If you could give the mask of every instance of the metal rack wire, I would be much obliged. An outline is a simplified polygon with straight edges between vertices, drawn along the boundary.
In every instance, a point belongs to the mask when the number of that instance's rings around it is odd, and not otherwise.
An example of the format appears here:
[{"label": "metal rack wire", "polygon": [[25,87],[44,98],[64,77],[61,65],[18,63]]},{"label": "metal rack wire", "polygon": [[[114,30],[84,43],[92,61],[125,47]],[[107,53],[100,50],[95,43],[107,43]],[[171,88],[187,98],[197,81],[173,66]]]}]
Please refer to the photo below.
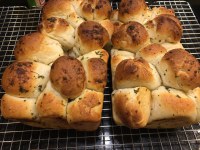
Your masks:
[{"label": "metal rack wire", "polygon": [[[155,130],[145,129],[131,129],[115,125],[112,119],[111,102],[111,98],[110,93],[112,92],[110,70],[108,76],[108,83],[104,93],[105,97],[102,116],[102,121],[98,130],[94,132],[79,132],[72,130],[64,130],[46,129],[34,128],[29,126],[23,125],[18,122],[14,122],[6,120],[2,117],[0,117],[0,148],[3,149],[134,149],[176,149],[176,150],[183,149],[200,149],[200,124],[196,124],[188,127],[177,129],[164,129],[160,130],[156,129]],[[18,39],[25,34],[35,31],[40,20],[41,10],[36,8],[28,9],[25,7],[21,7],[17,6],[15,7],[0,7],[0,82],[2,77],[2,73],[9,64],[14,61],[13,50]],[[176,14],[182,23],[184,31],[182,41],[184,47],[198,59],[200,60],[200,26],[189,4],[184,1],[159,1],[149,6],[164,6],[168,8],[172,8],[175,10]],[[4,93],[0,84],[0,98]],[[118,4],[112,3],[113,7],[116,8]]]}]

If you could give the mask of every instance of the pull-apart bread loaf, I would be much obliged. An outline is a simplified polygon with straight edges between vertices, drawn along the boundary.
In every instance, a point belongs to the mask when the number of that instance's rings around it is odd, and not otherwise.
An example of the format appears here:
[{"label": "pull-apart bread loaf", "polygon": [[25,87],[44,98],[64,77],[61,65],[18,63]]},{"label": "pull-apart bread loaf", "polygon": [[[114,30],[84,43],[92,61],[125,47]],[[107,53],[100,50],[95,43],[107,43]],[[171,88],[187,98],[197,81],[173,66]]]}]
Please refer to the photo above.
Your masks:
[{"label": "pull-apart bread loaf", "polygon": [[[174,14],[173,10],[170,10],[162,7],[149,9],[143,0],[122,0],[119,5],[119,10],[114,12],[111,16],[113,17],[115,30],[111,39],[114,48],[111,51],[111,65],[113,86],[112,101],[113,118],[116,124],[126,126],[130,128],[176,128],[190,125],[200,121],[200,65],[198,60],[183,48],[182,44],[180,42],[183,30],[180,22]],[[123,22],[124,24],[117,22],[117,20]]]},{"label": "pull-apart bread loaf", "polygon": [[109,19],[111,11],[111,6],[108,0],[97,0],[93,1],[79,0],[49,0],[44,7],[42,11],[42,20],[38,27],[38,31],[25,35],[19,39],[14,50],[16,61],[9,65],[4,71],[2,79],[2,86],[5,91],[1,101],[1,112],[3,117],[7,119],[19,121],[25,124],[37,127],[65,129],[74,129],[84,131],[91,131],[95,130],[100,126],[104,96],[103,94],[107,81],[107,65],[109,56],[106,50],[101,49],[110,42],[114,28],[112,23]]},{"label": "pull-apart bread loaf", "polygon": [[49,128],[74,129],[84,131],[92,131],[97,129],[100,124],[104,97],[103,93],[107,82],[107,74],[108,54],[105,48],[112,47],[111,56],[112,86],[113,84],[112,103],[113,117],[116,124],[126,126],[132,128],[174,128],[191,125],[200,121],[200,65],[197,59],[186,51],[180,42],[183,30],[180,22],[176,16],[173,10],[162,7],[149,8],[144,0],[122,0],[119,4],[119,9],[112,10],[110,2],[106,0],[49,0],[42,9],[42,20],[38,27],[38,31],[25,35],[19,39],[14,50],[16,61],[11,64],[5,69],[2,79],[2,86],[5,92],[1,100],[1,112],[3,117],[7,119],[20,121],[25,124],[38,127]]},{"label": "pull-apart bread loaf", "polygon": [[100,124],[103,101],[103,92],[106,85],[107,77],[107,68],[108,54],[104,49],[99,49],[86,54],[78,58],[74,58],[69,56],[61,56],[54,61],[52,65],[48,65],[36,62],[30,60],[16,61],[12,64],[8,66],[3,74],[2,81],[2,86],[6,93],[2,98],[1,105],[1,112],[5,119],[17,120],[29,125],[48,128],[71,128],[79,130],[88,131],[96,130]]}]

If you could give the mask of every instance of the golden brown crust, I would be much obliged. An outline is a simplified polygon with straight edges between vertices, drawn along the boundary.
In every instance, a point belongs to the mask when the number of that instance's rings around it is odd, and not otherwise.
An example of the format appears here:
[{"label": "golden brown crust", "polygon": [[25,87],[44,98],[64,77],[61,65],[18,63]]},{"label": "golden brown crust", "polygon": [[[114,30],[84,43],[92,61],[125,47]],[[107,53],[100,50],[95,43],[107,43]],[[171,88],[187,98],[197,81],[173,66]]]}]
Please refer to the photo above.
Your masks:
[{"label": "golden brown crust", "polygon": [[153,43],[155,44],[151,44],[143,48],[138,51],[137,56],[141,57],[150,63],[153,63],[151,64],[156,65],[164,55],[167,51],[164,47],[159,44]]},{"label": "golden brown crust", "polygon": [[147,46],[142,49],[141,48],[141,52],[145,57],[152,56],[157,54],[161,54],[167,52],[165,48],[159,44],[154,43],[152,44],[151,44]]},{"label": "golden brown crust", "polygon": [[88,60],[88,79],[87,88],[92,89],[94,90],[103,92],[107,82],[107,64],[100,58],[92,58]]},{"label": "golden brown crust", "polygon": [[131,19],[135,16],[144,14],[144,13],[147,8],[147,6],[144,0],[122,0],[119,5],[119,20],[125,22],[131,21]]},{"label": "golden brown crust", "polygon": [[57,31],[55,32],[59,32],[57,33],[65,31],[69,25],[69,23],[65,20],[61,18],[51,17],[49,18],[45,19],[42,21],[42,25],[41,23],[38,28],[40,31],[44,29],[45,29],[46,32],[49,33],[55,30]]},{"label": "golden brown crust", "polygon": [[66,100],[63,99],[50,92],[44,92],[39,98],[37,101],[37,110],[40,117],[46,117],[55,118],[57,117],[62,118],[66,118]]},{"label": "golden brown crust", "polygon": [[[157,24],[157,32],[160,33],[164,34],[169,32],[170,30],[170,33],[169,33],[172,37],[171,36],[172,40],[172,41],[176,42],[180,41],[180,40],[182,36],[182,27],[180,22],[175,16],[169,15],[159,15],[159,16],[155,18],[155,20]],[[171,42],[170,40],[169,42]]]},{"label": "golden brown crust", "polygon": [[124,81],[124,80],[128,81],[129,80],[141,80],[149,81],[153,79],[150,67],[148,63],[142,59],[126,59],[122,61],[118,64],[118,65],[116,69],[114,80],[115,87],[118,89],[118,84],[116,84]]},{"label": "golden brown crust", "polygon": [[1,112],[3,117],[7,119],[11,119],[28,120],[35,120],[36,118],[37,112],[36,114],[35,105],[36,99],[30,98],[29,99],[25,98],[19,98],[6,94],[4,94],[1,101]]},{"label": "golden brown crust", "polygon": [[99,20],[108,19],[110,17],[111,9],[112,9],[109,1],[107,0],[85,0],[80,3],[80,16],[81,16],[87,20]]},{"label": "golden brown crust", "polygon": [[109,35],[109,38],[110,40],[114,31],[114,26],[112,22],[110,20],[106,19],[107,20],[102,20],[98,22],[107,30],[107,31]]},{"label": "golden brown crust", "polygon": [[[97,125],[99,125],[101,119],[101,115],[103,103],[103,93],[89,90],[85,90],[81,96],[77,98],[73,101],[68,103],[67,110],[67,118],[69,123],[71,127],[79,130],[84,129],[89,131],[90,130],[94,130],[99,126],[95,126]],[[88,124],[94,124],[94,127],[90,126],[87,127]],[[83,125],[78,125],[81,124]],[[93,128],[95,127],[95,129]]]},{"label": "golden brown crust", "polygon": [[[35,32],[28,34],[20,38],[16,45],[15,50],[14,48],[14,53],[16,60],[30,60],[39,62],[43,63],[48,64],[52,62],[60,56],[64,55],[63,54],[63,51],[61,46],[59,42],[48,37],[44,35],[39,32]],[[47,54],[49,55],[46,55]]]},{"label": "golden brown crust", "polygon": [[[46,65],[34,62],[27,61],[21,62],[16,61],[7,67],[3,74],[2,79],[2,86],[6,93],[12,95],[14,95],[20,97],[37,97],[39,94],[43,89],[48,79],[49,73],[49,66],[46,66]],[[44,70],[39,70],[42,69]]]},{"label": "golden brown crust", "polygon": [[98,0],[98,2],[95,8],[94,13],[95,11],[94,18],[97,20],[102,19],[100,20],[107,19],[110,17],[110,16],[112,8],[111,7],[109,0]]},{"label": "golden brown crust", "polygon": [[[62,15],[69,13],[66,11],[69,10],[71,6],[69,5],[71,5],[70,1],[66,0],[49,0],[43,7],[42,11],[43,17],[42,15],[43,19],[46,19],[50,17],[56,17],[54,16],[55,14]],[[62,17],[66,17],[68,16],[64,16]]]},{"label": "golden brown crust", "polygon": [[[199,69],[200,71],[200,65],[197,59],[188,52],[183,49],[175,49],[166,53],[162,59],[160,63],[158,68],[160,68],[160,72],[164,71],[163,73],[160,73],[162,78],[168,78],[164,76],[169,74],[173,74],[172,75],[167,77],[170,79],[167,79],[173,81],[177,84],[173,85],[174,84],[164,82],[165,85],[172,87],[185,90],[187,91],[188,90],[193,89],[200,86],[200,74]],[[168,66],[169,70],[166,71],[167,68],[165,68],[164,69],[163,64],[165,64]]]},{"label": "golden brown crust", "polygon": [[2,86],[6,93],[14,95],[26,95],[25,93],[29,92],[29,90],[28,90],[31,84],[31,80],[34,80],[34,74],[31,72],[35,69],[35,65],[34,67],[33,62],[14,62],[13,64],[9,65],[6,69],[3,74],[2,81]]},{"label": "golden brown crust", "polygon": [[83,90],[85,86],[85,82],[86,78],[84,69],[80,61],[77,59],[67,56],[63,56],[59,58],[53,63],[53,64],[51,68],[50,77],[52,83],[55,88],[62,94],[69,98],[75,98],[80,95]]},{"label": "golden brown crust", "polygon": [[151,97],[150,92],[147,88],[143,87],[138,87],[140,88],[128,89],[118,90],[112,94],[113,108],[115,112],[114,113],[120,120],[121,122],[122,120],[123,125],[127,126],[131,128],[141,128],[145,126],[147,124],[150,113],[150,101]]},{"label": "golden brown crust", "polygon": [[167,14],[175,16],[175,13],[173,9],[168,9],[165,7],[153,7],[151,11],[153,12],[153,17],[152,15],[153,18],[151,19],[156,18],[154,17],[162,14]]},{"label": "golden brown crust", "polygon": [[163,42],[179,42],[181,39],[183,30],[180,22],[175,16],[167,14],[162,14],[151,20],[146,23],[146,28],[150,31],[148,32],[153,32],[149,34],[152,36],[152,40],[160,43]]},{"label": "golden brown crust", "polygon": [[90,52],[90,51],[103,48],[109,40],[109,35],[106,29],[99,24],[99,23],[92,21],[86,21],[82,23],[81,23],[77,30],[78,30],[77,32],[78,36],[77,34],[80,44],[80,49],[82,49],[82,51],[80,53],[84,54]]},{"label": "golden brown crust", "polygon": [[144,26],[141,24],[137,22],[132,22],[134,21],[127,23],[126,23],[120,26],[119,30],[113,34],[112,38],[111,40],[114,47],[114,48],[127,50],[128,51],[135,52],[139,49],[143,47],[148,43],[149,43],[149,36]]},{"label": "golden brown crust", "polygon": [[[151,113],[148,124],[150,125],[146,127],[151,127],[158,128],[156,127],[165,128],[175,128],[180,127],[194,123],[196,120],[197,113],[196,109],[196,105],[195,101],[194,101],[182,92],[171,88],[167,89],[164,87],[159,87],[158,89],[153,91],[152,94]],[[165,125],[167,119],[169,119],[168,123],[166,124]],[[175,121],[171,122],[170,121],[174,119],[174,120]]]},{"label": "golden brown crust", "polygon": [[70,49],[74,46],[75,40],[75,31],[73,27],[64,19],[60,18],[52,17],[51,18],[43,19],[43,20],[40,24],[38,28],[39,31],[43,34],[48,36],[53,39],[57,40],[62,46],[65,50],[69,50]]}]

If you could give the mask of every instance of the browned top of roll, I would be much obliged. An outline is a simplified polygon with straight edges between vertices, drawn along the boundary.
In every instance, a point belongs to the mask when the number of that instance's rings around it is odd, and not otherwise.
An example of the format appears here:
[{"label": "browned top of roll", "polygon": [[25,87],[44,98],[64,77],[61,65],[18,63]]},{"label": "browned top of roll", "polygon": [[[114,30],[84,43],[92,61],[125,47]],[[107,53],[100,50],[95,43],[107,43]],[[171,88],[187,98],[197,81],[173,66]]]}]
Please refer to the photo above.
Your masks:
[{"label": "browned top of roll", "polygon": [[113,46],[118,49],[125,49],[132,52],[136,52],[140,47],[145,45],[145,42],[147,42],[149,38],[149,36],[144,26],[141,24],[137,22],[131,21],[131,22],[121,25],[117,32],[114,33],[111,40],[112,40]]},{"label": "browned top of roll", "polygon": [[69,98],[75,98],[80,95],[84,88],[86,78],[84,69],[80,61],[74,58],[67,56],[63,56],[59,58],[53,63],[53,64],[51,68],[50,77],[52,83],[55,88],[64,95]]},{"label": "browned top of roll", "polygon": [[49,33],[55,30],[57,33],[63,32],[64,31],[68,29],[67,27],[69,26],[68,22],[65,20],[61,18],[52,17],[45,19],[41,22],[43,23],[39,25],[39,29],[41,32],[44,28],[46,32]]},{"label": "browned top of roll", "polygon": [[182,27],[180,22],[176,17],[172,15],[165,14],[163,15],[159,15],[159,16],[155,18],[155,20],[157,23],[157,32],[165,34],[166,32],[170,32],[171,35],[173,40],[176,41],[180,41],[180,40],[182,36]]},{"label": "browned top of roll", "polygon": [[82,16],[88,20],[100,20],[109,18],[111,11],[112,8],[111,7],[109,0],[87,0],[89,1],[84,1],[80,4],[82,8],[82,12],[81,16]]},{"label": "browned top of roll", "polygon": [[127,80],[131,79],[142,80],[144,79],[146,81],[151,80],[153,79],[150,66],[149,65],[144,59],[140,58],[135,58],[137,59],[126,59],[120,62],[117,67],[116,70],[115,76],[115,80],[119,80],[117,81],[123,80]]},{"label": "browned top of roll", "polygon": [[94,88],[93,86],[97,87],[95,89],[99,91],[103,91],[106,85],[107,81],[107,64],[100,58],[92,58],[88,60],[88,70],[89,76],[88,81],[90,86]]},{"label": "browned top of roll", "polygon": [[185,86],[190,88],[193,89],[199,86],[200,86],[200,65],[197,59],[192,55],[188,52],[182,49],[174,49],[165,54],[161,61],[165,61],[170,67],[175,74],[175,76],[180,85],[181,86]]},{"label": "browned top of roll", "polygon": [[156,31],[152,31],[155,32],[163,37],[165,37],[165,40],[169,42],[176,42],[180,41],[182,36],[182,32],[183,32],[181,24],[177,17],[174,16],[169,14],[161,14],[152,20],[148,21],[146,27],[150,29],[154,29],[156,26]]},{"label": "browned top of roll", "polygon": [[36,75],[32,72],[35,70],[36,66],[31,62],[15,62],[13,63],[7,67],[3,74],[2,79],[2,86],[5,91],[7,94],[16,95],[26,95],[26,93],[28,93],[34,79],[34,75]]},{"label": "browned top of roll", "polygon": [[[42,15],[43,19],[47,19],[46,18],[54,16],[54,15],[51,14],[56,14],[60,15],[66,13],[67,13],[67,11],[71,6],[70,7],[71,3],[69,0],[49,0],[44,6],[42,11],[43,15],[43,17]],[[62,16],[65,17],[67,16]]]},{"label": "browned top of roll", "polygon": [[82,23],[81,23],[79,27],[78,28],[78,34],[80,41],[81,39],[82,44],[84,44],[89,50],[93,50],[103,48],[105,44],[109,41],[109,35],[106,29],[99,24],[99,23],[92,21],[86,21]]},{"label": "browned top of roll", "polygon": [[[33,51],[36,52],[39,50],[39,45],[44,41],[45,37],[44,35],[38,32],[32,32],[34,33],[30,33],[24,36],[22,36],[16,44],[16,46],[14,52],[16,59],[20,58],[22,54],[23,55],[27,53],[27,54],[33,53]],[[33,44],[34,43],[36,44]]]},{"label": "browned top of roll", "polygon": [[119,5],[119,18],[127,17],[127,15],[130,16],[134,16],[140,14],[146,9],[147,9],[147,6],[144,0],[121,0],[121,1]]},{"label": "browned top of roll", "polygon": [[166,52],[166,49],[162,46],[160,44],[154,43],[152,44],[151,44],[147,46],[142,49],[141,48],[141,53],[145,56],[151,56],[162,53]]}]

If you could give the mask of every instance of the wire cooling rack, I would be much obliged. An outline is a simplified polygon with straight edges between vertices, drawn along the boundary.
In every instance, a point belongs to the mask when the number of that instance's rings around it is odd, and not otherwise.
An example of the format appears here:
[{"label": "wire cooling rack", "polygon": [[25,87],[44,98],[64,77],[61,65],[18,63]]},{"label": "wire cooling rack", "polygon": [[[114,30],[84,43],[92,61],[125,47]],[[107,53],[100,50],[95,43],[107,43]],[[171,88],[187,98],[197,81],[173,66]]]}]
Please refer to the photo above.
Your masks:
[{"label": "wire cooling rack", "polygon": [[[110,71],[109,69],[108,78],[108,83],[104,93],[105,97],[102,115],[102,121],[100,126],[96,132],[79,132],[72,130],[65,130],[45,129],[35,128],[21,124],[18,122],[13,122],[6,120],[0,116],[0,148],[4,150],[11,149],[17,150],[18,149],[93,149],[156,149],[164,149],[168,150],[172,149],[179,150],[193,150],[200,149],[200,124],[193,125],[186,128],[174,129],[164,129],[160,130],[156,129],[131,129],[115,125],[112,119],[111,102],[111,98],[110,93],[112,92]],[[1,81],[3,70],[14,60],[13,51],[17,40],[22,36],[28,33],[35,31],[40,20],[41,13],[40,9],[28,9],[25,7],[21,7],[0,7],[0,79]],[[176,14],[182,23],[184,31],[182,41],[184,47],[198,59],[200,59],[200,26],[189,4],[184,1],[159,1],[149,6],[164,6],[168,8],[172,8],[175,10]],[[0,98],[4,93],[0,84]],[[117,8],[117,3],[113,3],[113,8]]]}]

